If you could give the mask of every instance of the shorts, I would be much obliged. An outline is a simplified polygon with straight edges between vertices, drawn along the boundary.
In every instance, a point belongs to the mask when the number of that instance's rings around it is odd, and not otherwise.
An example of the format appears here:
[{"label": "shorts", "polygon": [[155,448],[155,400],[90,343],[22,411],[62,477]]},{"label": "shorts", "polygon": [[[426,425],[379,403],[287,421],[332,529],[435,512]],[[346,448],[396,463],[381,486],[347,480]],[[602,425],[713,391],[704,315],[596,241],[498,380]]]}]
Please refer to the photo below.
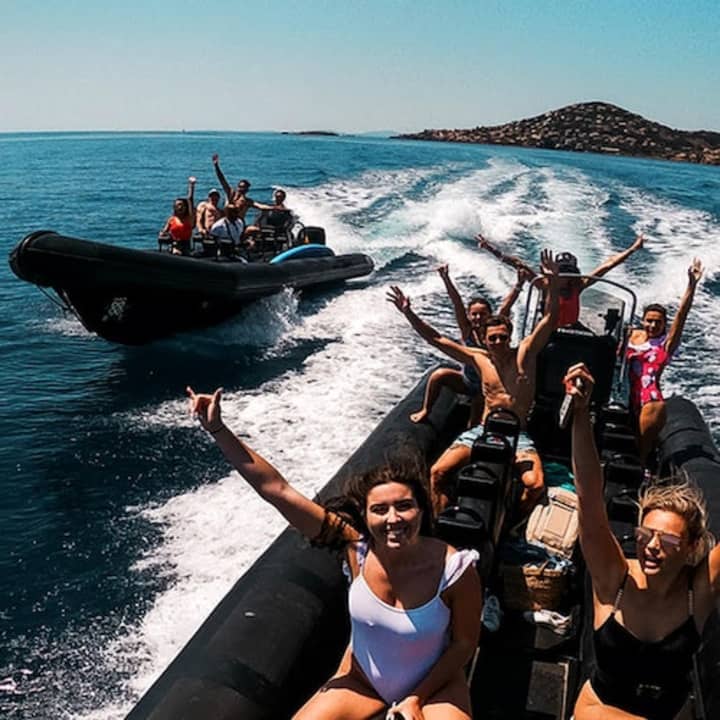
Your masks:
[{"label": "shorts", "polygon": [[[482,436],[485,427],[481,423],[465,431],[458,436],[452,444],[454,446],[461,445],[472,448],[476,439]],[[529,435],[525,431],[520,431],[518,438],[517,448],[517,452],[526,451],[536,452],[534,444]]]}]

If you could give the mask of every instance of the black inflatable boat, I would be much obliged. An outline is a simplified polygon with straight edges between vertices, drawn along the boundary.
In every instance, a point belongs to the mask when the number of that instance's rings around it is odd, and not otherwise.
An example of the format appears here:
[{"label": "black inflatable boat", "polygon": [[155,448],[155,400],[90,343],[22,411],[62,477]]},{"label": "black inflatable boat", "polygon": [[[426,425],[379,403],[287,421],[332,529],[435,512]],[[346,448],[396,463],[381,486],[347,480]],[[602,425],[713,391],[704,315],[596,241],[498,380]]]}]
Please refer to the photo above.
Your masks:
[{"label": "black inflatable boat", "polygon": [[364,254],[335,255],[328,247],[309,244],[293,248],[267,262],[246,262],[178,256],[169,253],[131,249],[67,237],[48,231],[39,231],[26,236],[11,252],[9,262],[14,273],[21,279],[42,287],[52,288],[66,307],[74,313],[88,330],[114,342],[138,345],[185,330],[211,326],[231,317],[251,301],[274,294],[287,287],[300,290],[331,285],[369,274],[373,268],[372,260]]},{"label": "black inflatable boat", "polygon": [[[310,546],[297,532],[288,528],[238,582],[128,716],[128,720],[231,720],[279,720],[290,717],[335,669],[347,640],[346,585],[336,554]],[[500,413],[486,422],[486,434],[475,443],[472,463],[458,473],[454,503],[438,520],[438,533],[458,545],[475,547],[481,554],[479,569],[486,585],[499,595],[506,610],[499,632],[482,634],[477,661],[468,671],[475,717],[512,720],[569,720],[577,693],[593,662],[590,639],[592,601],[579,549],[573,556],[576,571],[559,601],[563,612],[574,619],[570,631],[560,634],[528,622],[524,613],[512,609],[515,589],[503,583],[501,555],[509,534],[509,518],[518,489],[510,471],[519,426],[511,414]],[[556,419],[563,397],[560,380],[571,363],[584,361],[597,379],[592,401],[597,439],[606,475],[606,495],[612,527],[619,540],[626,544],[637,515],[630,499],[643,478],[627,408],[621,403],[624,370],[617,353],[635,304],[632,293],[608,303],[608,294],[584,292],[582,324],[557,330],[538,358],[537,396],[528,427],[544,460],[567,466],[569,459],[569,429],[561,430]],[[412,424],[407,416],[421,404],[424,382],[390,413],[321,493],[319,499],[338,494],[346,477],[385,462],[388,456],[412,448],[431,462],[467,423],[467,406],[443,393],[426,423]],[[674,397],[667,402],[668,417],[658,450],[662,473],[683,469],[700,484],[705,494],[716,531],[720,520],[720,457],[701,415],[689,400]],[[709,619],[694,671],[693,718],[707,720],[720,718],[720,631],[716,616]]]}]

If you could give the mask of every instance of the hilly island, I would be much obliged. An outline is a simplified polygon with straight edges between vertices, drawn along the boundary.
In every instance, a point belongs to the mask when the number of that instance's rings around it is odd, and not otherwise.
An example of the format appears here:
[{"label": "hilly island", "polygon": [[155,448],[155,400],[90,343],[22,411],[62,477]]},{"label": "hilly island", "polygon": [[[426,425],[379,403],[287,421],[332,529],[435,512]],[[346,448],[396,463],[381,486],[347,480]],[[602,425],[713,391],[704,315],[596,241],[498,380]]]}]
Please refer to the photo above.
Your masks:
[{"label": "hilly island", "polygon": [[612,104],[600,102],[589,102],[571,105],[530,118],[495,126],[477,127],[469,129],[426,129],[419,133],[398,135],[402,139],[508,145],[585,152],[591,152],[662,159],[716,165],[720,165],[720,132],[679,130],[654,122]]}]

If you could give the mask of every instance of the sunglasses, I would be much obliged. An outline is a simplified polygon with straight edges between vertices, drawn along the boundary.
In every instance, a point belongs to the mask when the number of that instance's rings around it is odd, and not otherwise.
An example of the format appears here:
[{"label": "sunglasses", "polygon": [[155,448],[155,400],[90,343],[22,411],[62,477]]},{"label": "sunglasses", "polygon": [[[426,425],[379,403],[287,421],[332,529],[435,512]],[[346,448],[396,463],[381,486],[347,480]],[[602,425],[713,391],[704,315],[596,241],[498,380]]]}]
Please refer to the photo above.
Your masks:
[{"label": "sunglasses", "polygon": [[497,344],[507,342],[509,339],[509,334],[502,334],[497,334],[489,336],[488,335],[486,339],[488,344]]},{"label": "sunglasses", "polygon": [[634,537],[639,545],[648,545],[656,535],[664,551],[677,551],[682,544],[683,538],[673,534],[651,529],[645,527],[639,526],[634,529]]}]

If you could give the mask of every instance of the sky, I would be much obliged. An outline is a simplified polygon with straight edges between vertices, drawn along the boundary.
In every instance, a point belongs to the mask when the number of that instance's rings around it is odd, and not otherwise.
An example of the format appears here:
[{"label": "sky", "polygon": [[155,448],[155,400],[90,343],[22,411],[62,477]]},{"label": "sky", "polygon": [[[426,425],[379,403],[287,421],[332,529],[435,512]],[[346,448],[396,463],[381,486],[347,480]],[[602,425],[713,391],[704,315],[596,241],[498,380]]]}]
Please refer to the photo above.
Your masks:
[{"label": "sky", "polygon": [[340,132],[415,131],[427,128],[460,128],[509,122],[577,102],[596,100],[610,102],[674,128],[720,130],[720,2],[713,0],[298,0],[216,3],[181,0],[0,0],[0,132],[55,130],[332,130]]}]

